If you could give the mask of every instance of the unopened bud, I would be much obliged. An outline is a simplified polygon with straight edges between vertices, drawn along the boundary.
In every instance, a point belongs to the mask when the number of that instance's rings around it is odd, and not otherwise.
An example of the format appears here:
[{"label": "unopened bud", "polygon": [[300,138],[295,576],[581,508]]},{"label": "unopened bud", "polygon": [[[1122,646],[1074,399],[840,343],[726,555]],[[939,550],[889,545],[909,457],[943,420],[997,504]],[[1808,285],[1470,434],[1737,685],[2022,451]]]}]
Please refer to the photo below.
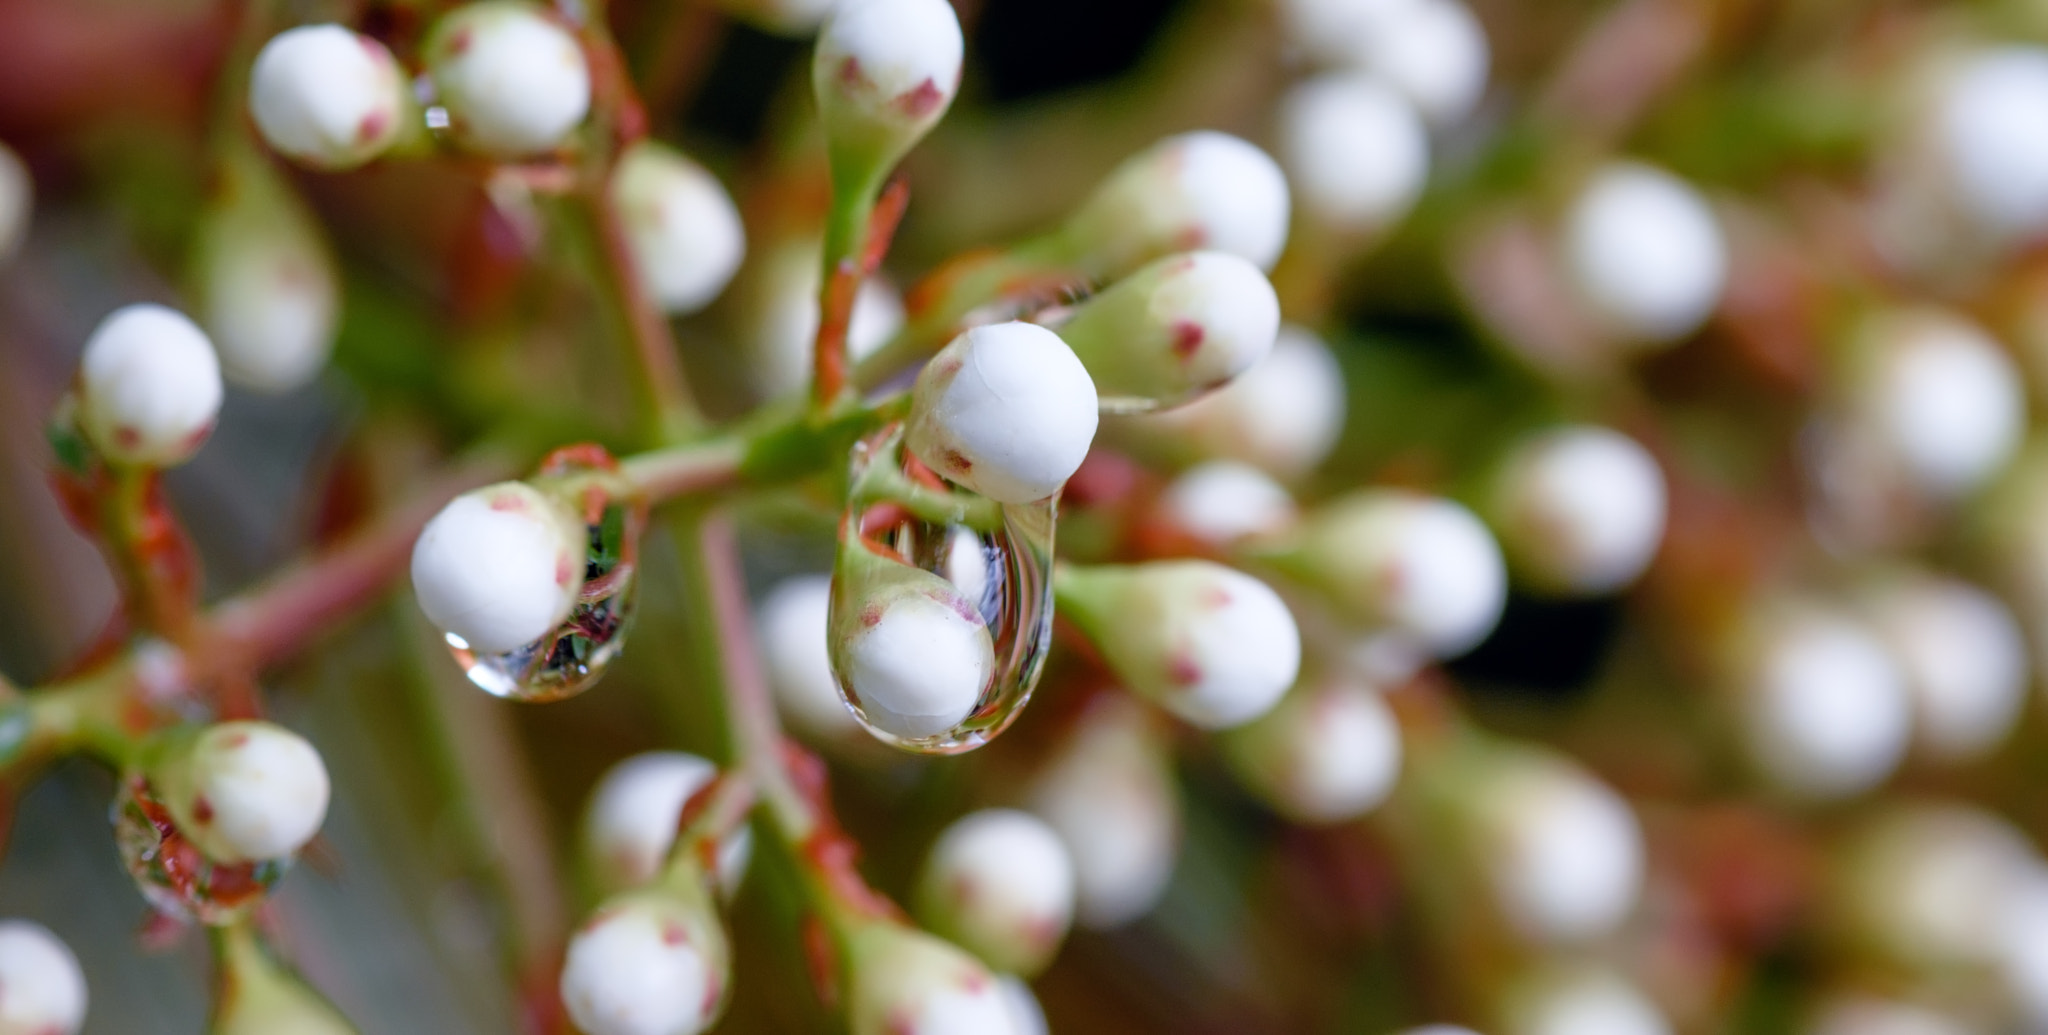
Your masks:
[{"label": "unopened bud", "polygon": [[997,977],[999,988],[1009,1012],[1012,1028],[1012,1035],[1049,1035],[1049,1025],[1043,1009],[1028,983],[1016,976],[1004,974]]},{"label": "unopened bud", "polygon": [[1885,647],[1865,626],[1845,616],[1823,608],[1794,606],[1759,612],[1740,688],[1742,719],[1753,758],[1764,776],[1794,794],[1812,798],[1839,798],[1865,790],[1884,780],[1902,760],[1910,734],[1912,705],[1902,672]]},{"label": "unopened bud", "polygon": [[324,820],[330,797],[330,780],[318,751],[301,736],[274,724],[257,720],[220,723],[189,734],[174,734],[159,749],[147,768],[151,785],[185,837],[215,862],[228,863],[264,861],[291,857],[317,834]]},{"label": "unopened bud", "polygon": [[829,643],[830,580],[827,576],[809,575],[790,578],[777,585],[759,605],[757,620],[769,685],[783,719],[796,731],[815,740],[831,742],[853,735],[860,727],[840,695],[832,673]]},{"label": "unopened bud", "polygon": [[1638,163],[1617,163],[1602,170],[1583,190],[1569,212],[1563,232],[1563,256],[1569,274],[1580,295],[1613,335],[1646,345],[1666,344],[1691,334],[1709,317],[1719,302],[1727,279],[1728,249],[1713,210],[1691,185],[1664,171]]},{"label": "unopened bud", "polygon": [[1234,136],[1214,131],[1199,131],[1165,139],[1121,164],[1067,223],[1062,235],[1082,270],[1103,280],[1116,279],[1152,260],[1178,252],[1204,248],[1234,254],[1265,270],[1274,267],[1286,243],[1290,213],[1288,186],[1279,166],[1260,149]]},{"label": "unopened bud", "polygon": [[[623,890],[647,884],[661,872],[678,835],[682,815],[688,800],[715,780],[718,768],[703,758],[682,752],[658,751],[632,756],[614,765],[598,783],[586,814],[585,844],[601,884],[608,890]],[[722,894],[733,895],[744,876],[751,852],[751,831],[743,825],[719,842],[716,879]]]},{"label": "unopened bud", "polygon": [[1476,842],[1500,910],[1522,937],[1536,944],[1580,944],[1613,933],[1636,905],[1642,888],[1645,856],[1641,826],[1624,798],[1564,758],[1528,751],[1501,762],[1477,788],[1472,803]]},{"label": "unopened bud", "polygon": [[202,217],[198,233],[195,276],[203,298],[202,318],[218,350],[223,373],[229,382],[255,391],[281,393],[297,389],[317,377],[332,350],[339,313],[340,283],[331,252],[313,215],[267,163],[251,154],[231,163],[215,201]]},{"label": "unopened bud", "polygon": [[592,82],[586,58],[575,37],[543,7],[520,0],[484,0],[455,8],[436,24],[422,49],[441,104],[448,110],[450,132],[462,145],[494,157],[512,159],[544,153],[561,146],[589,112]]},{"label": "unopened bud", "polygon": [[1279,305],[1274,290],[1262,272],[1246,260],[1225,252],[1205,251],[1169,256],[1138,270],[1079,306],[1071,319],[1059,327],[1059,334],[1086,367],[1104,408],[1116,413],[1174,407],[1226,384],[1265,358],[1272,348],[1279,328]]},{"label": "unopened bud", "polygon": [[250,74],[249,111],[259,131],[270,148],[308,167],[327,170],[356,168],[380,155],[400,137],[412,110],[404,75],[384,44],[334,23],[291,28],[268,41],[258,54]]},{"label": "unopened bud", "polygon": [[1319,63],[1368,73],[1401,93],[1434,125],[1450,126],[1466,118],[1482,98],[1490,72],[1491,50],[1483,28],[1469,8],[1457,0],[1284,0],[1283,9],[1291,41]]},{"label": "unopened bud", "polygon": [[210,340],[190,319],[175,310],[156,304],[136,304],[119,309],[102,320],[85,345],[79,374],[79,418],[85,435],[102,455],[117,463],[165,467],[179,465],[191,457],[210,435],[224,396],[219,363]]},{"label": "unopened bud", "polygon": [[33,180],[26,165],[14,150],[0,142],[0,262],[4,262],[18,250],[26,238],[34,205]]},{"label": "unopened bud", "polygon": [[1816,1013],[1809,1027],[1802,1029],[1803,1035],[1972,1035],[1981,1030],[1954,1017],[1913,1003],[1858,996],[1837,999],[1822,1006]]},{"label": "unopened bud", "polygon": [[1865,325],[1862,339],[1865,363],[1850,400],[1852,429],[1870,436],[1879,459],[1919,495],[1939,501],[1954,499],[1980,487],[1997,474],[2016,452],[2027,426],[2025,390],[2019,369],[2003,348],[1968,320],[1936,309],[1882,314]]},{"label": "unopened bud", "polygon": [[1327,346],[1309,331],[1283,325],[1268,355],[1225,387],[1175,410],[1132,418],[1124,426],[1161,451],[1196,458],[1231,459],[1254,465],[1282,478],[1300,477],[1321,463],[1335,445],[1345,419],[1344,374]]},{"label": "unopened bud", "polygon": [[1956,205],[1980,230],[2004,239],[2025,239],[2048,229],[2048,47],[2016,45],[1986,49],[1953,67],[1940,90],[1933,143],[1943,163]]},{"label": "unopened bud", "polygon": [[1979,757],[2003,741],[2016,723],[2025,702],[2029,666],[2025,636],[2010,611],[1989,593],[1956,579],[1921,574],[1883,583],[1866,598],[1868,613],[1877,632],[1890,647],[1902,668],[1914,705],[1914,737],[1929,757],[1947,762]]},{"label": "unopened bud", "polygon": [[614,200],[632,248],[638,274],[653,300],[670,314],[686,314],[700,310],[718,296],[738,269],[746,250],[746,235],[738,209],[715,176],[679,152],[653,141],[641,141],[622,154],[613,179]]},{"label": "unopened bud", "polygon": [[412,554],[411,575],[417,600],[427,619],[474,650],[489,653],[509,651],[540,639],[570,614],[585,577],[586,526],[562,504],[523,482],[506,482],[468,492],[451,502],[425,526]]},{"label": "unopened bud", "polygon": [[1994,965],[2004,949],[2002,921],[2010,904],[2037,863],[2025,836],[2003,820],[1970,807],[1951,805],[1911,805],[1890,810],[1856,833],[1840,860],[1837,879],[1831,882],[1837,928],[1857,946],[1904,965],[1932,968]]},{"label": "unopened bud", "polygon": [[1401,770],[1402,742],[1396,719],[1378,690],[1356,682],[1328,678],[1298,686],[1271,713],[1230,735],[1223,745],[1233,769],[1247,786],[1289,818],[1302,823],[1335,823],[1357,818],[1378,806],[1392,790]]},{"label": "unopened bud", "polygon": [[1014,1035],[1011,1007],[994,974],[963,951],[927,933],[888,922],[870,923],[855,934],[848,947],[851,976],[848,1015],[851,1035]]},{"label": "unopened bud", "polygon": [[1574,970],[1545,973],[1524,982],[1510,995],[1505,1012],[1505,1035],[1670,1035],[1673,1029],[1658,1007],[1635,986],[1605,970]]},{"label": "unopened bud", "polygon": [[84,974],[74,953],[60,938],[39,923],[21,919],[0,920],[0,1033],[7,1035],[72,1035],[81,1028],[86,1014],[88,995]]},{"label": "unopened bud", "polygon": [[975,327],[957,337],[928,363],[916,380],[905,445],[919,460],[952,480],[1001,503],[1023,503],[1043,499],[1058,491],[1084,460],[1098,425],[1096,390],[1086,368],[1056,333],[1031,324],[1011,322]]},{"label": "unopened bud", "polygon": [[958,90],[965,45],[956,14],[946,0],[860,0],[839,5],[818,37],[812,65],[813,89],[831,149],[835,176],[862,183],[879,181],[941,119]]},{"label": "unopened bud", "polygon": [[1295,503],[1288,491],[1259,468],[1233,461],[1213,461],[1189,469],[1172,482],[1160,497],[1160,512],[1175,528],[1211,544],[1222,545],[1248,538],[1279,533],[1294,524],[1297,514]]},{"label": "unopened bud", "polygon": [[1030,975],[1042,969],[1056,952],[1072,920],[1075,901],[1074,866],[1056,832],[1033,814],[1010,809],[990,809],[970,814],[951,825],[934,846],[919,879],[917,898],[920,917],[937,933],[973,953],[995,970]]},{"label": "unopened bud", "polygon": [[730,951],[724,931],[701,892],[666,883],[662,887],[625,894],[606,901],[571,938],[560,978],[559,993],[570,1017],[586,1035],[695,1035],[710,1028],[724,1010],[730,988]]},{"label": "unopened bud", "polygon": [[1111,697],[1084,716],[1072,738],[1035,781],[1029,797],[1030,808],[1058,832],[1074,864],[1078,920],[1085,926],[1100,929],[1118,926],[1149,912],[1164,892],[1174,869],[1181,834],[1179,793],[1166,750],[1141,708],[1125,698]]},{"label": "unopened bud", "polygon": [[2036,864],[2016,882],[1997,921],[2000,941],[1998,972],[2029,1032],[2048,1028],[2048,872]]},{"label": "unopened bud", "polygon": [[842,546],[842,560],[833,585],[835,596],[831,645],[834,671],[849,699],[869,724],[897,738],[915,740],[944,734],[971,716],[988,688],[995,669],[994,642],[978,608],[941,576],[891,560],[870,555],[862,546]]},{"label": "unopened bud", "polygon": [[1424,188],[1430,164],[1428,130],[1409,101],[1373,77],[1356,74],[1322,76],[1297,85],[1283,98],[1278,115],[1278,155],[1305,215],[1351,233],[1368,234],[1384,230],[1404,217]]},{"label": "unopened bud", "polygon": [[1582,596],[1611,592],[1632,583],[1650,563],[1662,540],[1667,507],[1663,472],[1648,451],[1628,436],[1603,428],[1580,426],[1546,432],[1521,443],[1507,460],[1491,501],[1502,544],[1516,571],[1548,591]]}]

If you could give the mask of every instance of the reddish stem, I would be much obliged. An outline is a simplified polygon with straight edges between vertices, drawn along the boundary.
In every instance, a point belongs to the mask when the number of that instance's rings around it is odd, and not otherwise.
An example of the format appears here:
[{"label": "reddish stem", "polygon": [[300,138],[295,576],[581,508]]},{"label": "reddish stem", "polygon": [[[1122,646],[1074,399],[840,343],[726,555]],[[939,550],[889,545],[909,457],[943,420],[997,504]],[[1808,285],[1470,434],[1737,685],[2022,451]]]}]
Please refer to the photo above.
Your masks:
[{"label": "reddish stem", "polygon": [[861,238],[833,267],[821,293],[819,328],[814,348],[813,401],[822,406],[839,398],[849,385],[850,367],[847,352],[850,323],[861,282],[875,271],[886,256],[908,202],[908,187],[902,179],[891,180],[869,211]]}]

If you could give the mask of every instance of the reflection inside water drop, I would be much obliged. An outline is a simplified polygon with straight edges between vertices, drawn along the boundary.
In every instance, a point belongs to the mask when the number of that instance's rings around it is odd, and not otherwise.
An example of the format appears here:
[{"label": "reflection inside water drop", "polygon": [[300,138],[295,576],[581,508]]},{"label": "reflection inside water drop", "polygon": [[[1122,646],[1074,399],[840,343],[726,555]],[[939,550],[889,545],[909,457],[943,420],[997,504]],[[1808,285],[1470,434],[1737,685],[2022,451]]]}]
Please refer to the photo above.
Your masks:
[{"label": "reflection inside water drop", "polygon": [[164,915],[216,925],[234,922],[261,901],[290,867],[290,858],[249,862],[219,863],[207,856],[181,832],[168,807],[156,796],[147,778],[135,772],[124,775],[111,810],[117,852],[147,903]]}]

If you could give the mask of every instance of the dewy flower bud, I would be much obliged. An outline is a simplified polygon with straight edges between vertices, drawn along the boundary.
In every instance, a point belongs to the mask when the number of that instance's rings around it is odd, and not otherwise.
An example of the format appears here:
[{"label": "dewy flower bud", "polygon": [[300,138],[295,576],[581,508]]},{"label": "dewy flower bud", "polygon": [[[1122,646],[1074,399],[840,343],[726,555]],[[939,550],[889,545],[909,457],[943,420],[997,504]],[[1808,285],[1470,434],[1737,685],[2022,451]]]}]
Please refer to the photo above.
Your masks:
[{"label": "dewy flower bud", "polygon": [[1275,592],[1259,580],[1213,562],[1193,560],[1096,567],[1066,566],[1054,576],[1059,610],[1083,630],[1129,689],[1199,727],[1217,729],[1240,725],[1267,713],[1297,679],[1301,655],[1300,636],[1291,612]]},{"label": "dewy flower bud", "polygon": [[868,553],[864,546],[842,546],[842,563],[833,591],[842,595],[836,614],[840,625],[832,630],[834,670],[869,723],[896,737],[913,740],[943,734],[966,719],[979,703],[995,670],[994,642],[978,608],[948,581],[932,573]]},{"label": "dewy flower bud", "polygon": [[1288,186],[1279,166],[1260,149],[1236,137],[1213,131],[1199,131],[1168,138],[1123,162],[1068,221],[1062,234],[1078,265],[1098,279],[1115,279],[1154,259],[1193,249],[1210,249],[1238,255],[1265,270],[1274,267],[1286,243],[1290,213]]},{"label": "dewy flower bud", "polygon": [[119,309],[102,320],[84,346],[79,379],[80,417],[83,432],[101,454],[117,463],[169,467],[190,459],[211,432],[223,398],[220,364],[206,335],[184,314],[158,304],[136,304]]},{"label": "dewy flower bud", "polygon": [[946,0],[853,0],[840,4],[818,37],[812,65],[813,89],[832,152],[835,176],[850,176],[859,182],[878,182],[943,116],[958,89],[965,46],[956,14]]},{"label": "dewy flower bud", "polygon": [[1302,823],[1338,823],[1361,816],[1379,805],[1390,794],[1401,771],[1402,743],[1396,719],[1378,690],[1354,681],[1328,678],[1303,684],[1283,700],[1271,713],[1227,737],[1223,745],[1234,772],[1247,786],[1289,818]]},{"label": "dewy flower bud", "polygon": [[1914,737],[1928,757],[1946,762],[1981,757],[2005,739],[2020,717],[2030,680],[2026,640],[2017,620],[1999,600],[1983,590],[1952,578],[1920,573],[1883,584],[1863,599],[1874,627],[1900,663],[1914,704]]},{"label": "dewy flower bud", "polygon": [[701,889],[682,883],[664,883],[661,887],[622,895],[606,901],[570,940],[558,986],[563,1004],[578,1028],[589,1035],[695,1035],[710,1028],[722,1013],[730,990],[730,951],[726,936]]},{"label": "dewy flower bud", "polygon": [[918,916],[937,933],[973,953],[995,970],[1028,975],[1040,971],[1056,952],[1071,923],[1075,905],[1074,867],[1059,836],[1037,816],[1011,809],[988,809],[965,816],[947,828],[933,847],[917,884]]},{"label": "dewy flower bud", "polygon": [[1521,936],[1537,944],[1577,944],[1614,932],[1634,907],[1642,889],[1645,851],[1639,822],[1624,799],[1570,762],[1545,754],[1527,753],[1502,761],[1478,786],[1472,803],[1476,845],[1501,911]]},{"label": "dewy flower bud", "polygon": [[[816,239],[782,242],[756,263],[734,291],[740,298],[740,332],[750,353],[750,375],[758,394],[767,399],[804,389],[811,376],[819,314],[820,245]],[[889,340],[902,326],[905,316],[903,297],[885,276],[864,277],[857,293],[848,328],[848,358],[857,363]]]},{"label": "dewy flower bud", "polygon": [[1727,278],[1728,250],[1712,209],[1692,186],[1662,170],[1633,162],[1613,164],[1600,172],[1583,190],[1568,213],[1561,242],[1566,269],[1580,295],[1615,336],[1648,345],[1670,343],[1695,331],[1717,307]]},{"label": "dewy flower bud", "polygon": [[2004,820],[1969,806],[1939,804],[1917,804],[1893,808],[1855,833],[1839,860],[1835,879],[1827,882],[1836,933],[1862,948],[1909,967],[1935,969],[1995,965],[2006,948],[2002,920],[2038,864],[2027,838]]},{"label": "dewy flower bud", "polygon": [[716,176],[670,147],[645,139],[628,149],[620,158],[613,180],[614,200],[631,245],[639,276],[656,303],[672,314],[688,314],[703,308],[720,294],[739,267],[746,251],[746,237],[739,211]]},{"label": "dewy flower bud", "polygon": [[1882,451],[1896,462],[1910,483],[1921,492],[1940,501],[1958,497],[1984,484],[2011,459],[2025,433],[2027,420],[2024,384],[2016,364],[2000,346],[1969,320],[1933,309],[1881,315],[1864,329],[1872,353],[1860,405]]},{"label": "dewy flower bud", "polygon": [[788,578],[774,587],[759,606],[756,618],[769,685],[784,721],[799,733],[818,741],[838,741],[861,729],[841,697],[832,674],[829,641],[830,578],[826,576],[810,575]]},{"label": "dewy flower bud", "polygon": [[1248,261],[1226,252],[1203,251],[1171,256],[1144,267],[1079,306],[1070,320],[1060,326],[1059,335],[1086,367],[1103,407],[1119,413],[1175,406],[1228,383],[1269,355],[1279,330],[1278,296],[1262,272]]},{"label": "dewy flower bud", "polygon": [[411,575],[417,600],[427,619],[481,653],[511,651],[541,638],[568,616],[580,592],[584,576],[587,532],[584,524],[563,505],[523,482],[505,482],[468,492],[453,500],[425,526],[412,554]]},{"label": "dewy flower bud", "polygon": [[0,1033],[7,1035],[71,1035],[81,1029],[86,1012],[88,995],[84,975],[75,955],[64,942],[42,925],[26,919],[0,920]]},{"label": "dewy flower bud", "polygon": [[853,935],[847,951],[851,973],[848,1015],[851,1035],[1015,1035],[1010,1006],[994,975],[965,952],[925,932],[883,921],[868,924]]},{"label": "dewy flower bud", "polygon": [[257,56],[250,74],[249,110],[260,133],[273,150],[315,169],[342,170],[357,167],[377,157],[397,140],[412,109],[404,76],[390,52],[379,42],[334,23],[291,28],[268,41]]},{"label": "dewy flower bud", "polygon": [[1980,230],[2000,239],[2028,238],[2048,229],[2048,48],[2015,45],[1987,49],[1960,63],[1948,76],[1937,104],[1934,145],[1945,167],[1955,203]]},{"label": "dewy flower bud", "polygon": [[1053,827],[1066,845],[1074,866],[1078,920],[1085,926],[1100,929],[1118,926],[1148,912],[1163,894],[1173,871],[1181,836],[1179,790],[1167,751],[1142,708],[1126,697],[1108,697],[1082,718],[1069,742],[1036,778],[1029,796],[1029,808]]},{"label": "dewy flower bud", "polygon": [[148,767],[150,782],[184,835],[213,861],[225,863],[265,861],[290,857],[314,837],[323,823],[330,796],[330,780],[318,751],[301,736],[275,724],[259,721],[224,722],[168,740]]},{"label": "dewy flower bud", "polygon": [[26,238],[33,208],[33,180],[26,165],[15,152],[0,141],[0,262],[4,262],[18,250]]},{"label": "dewy flower bud", "polygon": [[1859,623],[1832,611],[1813,607],[1768,609],[1758,614],[1739,700],[1751,753],[1764,776],[1790,792],[1812,798],[1839,798],[1870,788],[1890,774],[1904,756],[1911,730],[1911,702],[1904,677],[1883,643]]},{"label": "dewy flower bud", "polygon": [[1258,468],[1236,461],[1212,461],[1187,470],[1172,482],[1161,495],[1159,506],[1162,514],[1177,529],[1215,546],[1284,530],[1295,522],[1297,514],[1294,500],[1287,490]]},{"label": "dewy flower bud", "polygon": [[1280,560],[1297,576],[1320,589],[1359,623],[1406,638],[1435,656],[1450,657],[1474,647],[1494,629],[1506,603],[1506,573],[1499,548],[1482,523],[1465,507],[1446,499],[1389,489],[1361,491],[1342,497],[1308,516],[1297,539]]},{"label": "dewy flower bud", "polygon": [[1426,183],[1430,164],[1428,132],[1411,103],[1372,77],[1356,74],[1321,76],[1296,85],[1282,100],[1277,116],[1278,156],[1287,173],[1302,211],[1313,219],[1350,233],[1375,233],[1390,227],[1408,213]]},{"label": "dewy flower bud", "polygon": [[1084,460],[1098,427],[1097,395],[1087,369],[1058,335],[1034,324],[1010,322],[972,328],[953,340],[926,365],[915,382],[905,445],[920,461],[958,483],[1001,503],[1025,503],[1045,498],[1058,491]]},{"label": "dewy flower bud", "polygon": [[1575,426],[1542,433],[1518,445],[1505,464],[1490,501],[1501,541],[1516,571],[1547,591],[1586,596],[1611,592],[1632,583],[1650,563],[1662,540],[1667,506],[1664,478],[1656,460],[1636,440],[1600,427]]},{"label": "dewy flower bud", "polygon": [[[585,822],[585,845],[600,883],[608,890],[622,890],[645,885],[660,873],[677,837],[682,813],[689,799],[717,778],[717,767],[703,758],[682,752],[658,751],[634,755],[614,765],[601,779],[592,796]],[[751,854],[751,830],[741,825],[719,844],[716,875],[721,892],[730,896],[738,888]]]},{"label": "dewy flower bud", "polygon": [[1126,426],[1168,452],[1189,452],[1204,458],[1231,459],[1253,464],[1285,479],[1300,476],[1320,464],[1334,446],[1344,423],[1345,402],[1343,373],[1327,346],[1309,331],[1283,325],[1268,356],[1222,389],[1175,410],[1135,418]]},{"label": "dewy flower bud", "polygon": [[339,312],[340,287],[334,261],[314,216],[266,162],[250,154],[230,163],[213,206],[201,217],[195,256],[195,277],[203,299],[202,318],[218,349],[224,376],[232,383],[255,391],[281,393],[303,386],[318,375],[332,350]]},{"label": "dewy flower bud", "polygon": [[422,51],[454,137],[467,147],[499,158],[519,158],[554,150],[584,120],[591,100],[591,80],[586,58],[575,37],[544,8],[521,0],[485,0],[455,8],[437,22]]},{"label": "dewy flower bud", "polygon": [[1657,1007],[1640,990],[1614,974],[1601,970],[1577,970],[1542,974],[1526,981],[1510,995],[1505,1011],[1504,1035],[1671,1035],[1673,1028]]}]

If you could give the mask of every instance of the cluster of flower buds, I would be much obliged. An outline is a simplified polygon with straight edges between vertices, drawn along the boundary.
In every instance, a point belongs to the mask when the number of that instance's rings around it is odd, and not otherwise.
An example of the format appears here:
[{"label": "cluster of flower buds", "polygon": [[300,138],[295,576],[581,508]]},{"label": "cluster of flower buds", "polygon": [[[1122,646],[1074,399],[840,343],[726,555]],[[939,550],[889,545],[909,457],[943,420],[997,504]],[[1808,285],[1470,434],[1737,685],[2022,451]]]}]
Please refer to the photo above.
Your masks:
[{"label": "cluster of flower buds", "polygon": [[1324,65],[1357,70],[1374,76],[1405,95],[1433,124],[1446,127],[1467,118],[1483,95],[1490,71],[1491,51],[1483,29],[1469,8],[1457,0],[1286,0],[1281,6],[1291,42],[1311,60]]},{"label": "cluster of flower buds", "polygon": [[866,923],[850,936],[846,949],[848,979],[847,1010],[851,1035],[963,1035],[970,1032],[992,1035],[1019,1035],[1013,996],[995,974],[961,949],[922,931],[885,920]]},{"label": "cluster of flower buds", "polygon": [[1116,279],[1159,257],[1195,248],[1232,253],[1263,269],[1271,269],[1287,243],[1291,199],[1285,177],[1273,159],[1246,141],[1220,132],[1200,131],[1166,139],[1125,161],[1069,219],[1059,233],[1061,250],[1069,261],[1089,275],[1104,280]]},{"label": "cluster of flower buds", "polygon": [[1741,724],[1757,769],[1768,781],[1793,794],[1818,799],[1837,798],[1863,791],[1886,779],[1904,757],[1911,733],[1912,703],[1903,671],[1867,625],[1836,609],[1807,602],[1774,602],[1758,608],[1738,652],[1735,695]]},{"label": "cluster of flower buds", "polygon": [[1303,213],[1351,234],[1368,235],[1384,231],[1405,216],[1424,188],[1430,169],[1429,130],[1409,100],[1374,76],[1356,73],[1322,75],[1297,84],[1283,99],[1277,115],[1278,153]]},{"label": "cluster of flower buds", "polygon": [[144,768],[155,795],[170,814],[182,836],[217,863],[258,862],[290,858],[316,835],[324,821],[330,794],[329,776],[317,750],[301,736],[266,721],[234,721],[164,735]]},{"label": "cluster of flower buds", "polygon": [[1220,460],[1200,464],[1182,473],[1162,492],[1158,506],[1160,518],[1179,531],[1214,547],[1280,533],[1291,527],[1298,517],[1296,503],[1287,490],[1261,469],[1238,461]]},{"label": "cluster of flower buds", "polygon": [[1058,948],[1072,920],[1075,907],[1075,868],[1057,832],[1031,813],[1008,809],[988,809],[965,816],[948,827],[933,847],[917,882],[918,914],[934,932],[975,954],[993,969],[1031,976],[1044,968]]},{"label": "cluster of flower buds", "polygon": [[1165,746],[1147,714],[1128,698],[1112,697],[1095,704],[1085,715],[1069,741],[1036,779],[1029,794],[1029,807],[1055,830],[1066,846],[1074,869],[1077,920],[1084,926],[1098,929],[1118,926],[1147,913],[1164,893],[1178,854],[1181,828],[1179,794]]},{"label": "cluster of flower buds", "polygon": [[578,1027],[591,1035],[695,1035],[710,1028],[723,1011],[730,988],[730,952],[724,932],[708,902],[689,880],[673,880],[651,889],[629,892],[606,901],[571,938],[560,980],[561,1000]]},{"label": "cluster of flower buds", "polygon": [[187,461],[211,434],[224,394],[219,360],[207,335],[184,314],[157,304],[136,304],[114,311],[97,326],[84,347],[78,379],[76,417],[81,430],[100,456],[115,464],[169,468]]},{"label": "cluster of flower buds", "polygon": [[1613,933],[1634,909],[1644,880],[1644,839],[1634,813],[1619,795],[1561,757],[1532,752],[1524,754],[1502,750],[1478,779],[1466,802],[1473,843],[1480,847],[1488,881],[1501,912],[1520,936],[1538,945],[1584,943]]},{"label": "cluster of flower buds", "polygon": [[29,920],[9,919],[0,922],[0,1031],[15,1035],[73,1035],[81,1029],[87,1010],[87,987],[80,964],[68,945],[45,927]]}]

